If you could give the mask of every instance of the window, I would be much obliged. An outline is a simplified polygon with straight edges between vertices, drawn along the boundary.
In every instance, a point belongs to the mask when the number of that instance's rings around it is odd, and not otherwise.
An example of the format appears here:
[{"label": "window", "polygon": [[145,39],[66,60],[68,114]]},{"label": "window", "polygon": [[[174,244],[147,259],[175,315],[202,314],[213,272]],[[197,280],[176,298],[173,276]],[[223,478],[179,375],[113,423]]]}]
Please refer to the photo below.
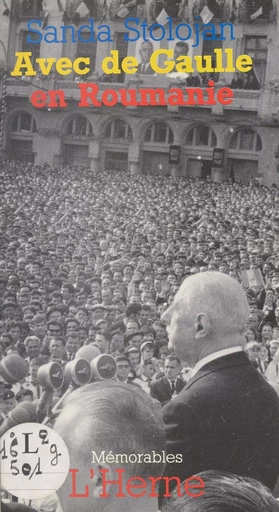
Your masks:
[{"label": "window", "polygon": [[264,84],[266,66],[267,54],[267,36],[246,36],[245,41],[245,49],[244,53],[249,55],[253,60],[253,68],[254,74],[259,84]]},{"label": "window", "polygon": [[81,138],[81,137],[85,138],[91,136],[89,135],[93,135],[93,131],[91,123],[84,117],[80,116],[79,116],[70,120],[67,125],[65,135],[69,137],[77,137]]},{"label": "window", "polygon": [[[124,37],[126,33],[128,36],[128,33],[124,32],[116,32],[115,37],[115,49],[118,50],[119,60],[119,68],[121,68],[121,65],[124,58],[127,57],[128,45],[128,41],[125,41]],[[124,83],[125,79],[125,73],[121,71],[121,73],[116,75],[114,75],[114,82],[120,83]]]},{"label": "window", "polygon": [[38,71],[38,67],[36,63],[36,59],[40,57],[40,44],[29,43],[27,39],[28,35],[29,36],[31,37],[33,41],[39,39],[39,35],[36,34],[29,31],[22,31],[22,38],[21,51],[24,52],[31,52],[30,60],[31,60],[33,67],[36,71]]},{"label": "window", "polygon": [[[76,58],[85,57],[89,57],[90,61],[90,62],[89,66],[87,66],[81,62],[80,67],[82,70],[86,67],[90,67],[90,73],[89,71],[88,75],[92,74],[95,70],[96,62],[97,42],[91,42],[89,41],[85,43],[78,40]],[[89,40],[90,34],[88,31],[85,30],[81,32],[81,37],[83,41]],[[80,76],[85,76],[83,75],[77,75]],[[95,38],[95,33],[94,35],[94,40]]]},{"label": "window", "polygon": [[260,152],[262,149],[262,145],[261,140],[259,136],[256,132],[252,130],[247,128],[243,128],[235,132],[231,137],[229,145],[229,149],[239,150],[253,152]]},{"label": "window", "polygon": [[145,133],[144,140],[146,142],[159,143],[163,143],[172,144],[174,140],[174,137],[172,129],[165,123],[163,122],[157,122],[152,124],[152,125],[148,127]]},{"label": "window", "polygon": [[239,17],[239,21],[263,21],[261,20],[270,21],[275,21],[274,16],[274,9],[272,0],[245,0],[243,4],[240,7]]},{"label": "window", "polygon": [[196,126],[189,131],[186,137],[186,145],[191,146],[203,146],[216,147],[217,143],[216,136],[212,129],[208,127],[203,125],[198,125],[200,126]]},{"label": "window", "polygon": [[11,123],[11,132],[14,133],[26,134],[30,134],[36,131],[36,124],[34,119],[30,114],[26,113],[20,113],[14,117]]},{"label": "window", "polygon": [[109,124],[105,127],[104,138],[107,139],[125,139],[132,140],[132,132],[130,127],[128,123],[125,121],[121,119],[114,119],[113,121],[109,122]]},{"label": "window", "polygon": [[19,16],[21,20],[26,19],[31,19],[40,17],[43,9],[42,4],[42,0],[23,0],[17,4],[16,12]]}]

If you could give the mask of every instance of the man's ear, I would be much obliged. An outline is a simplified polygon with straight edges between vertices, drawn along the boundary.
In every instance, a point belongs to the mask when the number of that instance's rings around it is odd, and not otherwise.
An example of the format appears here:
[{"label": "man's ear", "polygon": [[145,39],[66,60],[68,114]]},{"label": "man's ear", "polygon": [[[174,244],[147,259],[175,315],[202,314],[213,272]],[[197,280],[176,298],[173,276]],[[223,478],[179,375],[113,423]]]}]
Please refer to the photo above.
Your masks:
[{"label": "man's ear", "polygon": [[203,338],[208,335],[208,334],[210,330],[210,322],[208,317],[207,314],[203,313],[199,313],[196,318],[195,327],[195,339],[199,339]]},{"label": "man's ear", "polygon": [[113,471],[111,466],[107,464],[95,464],[94,467],[94,480],[93,478],[94,485],[93,496],[94,498],[107,497],[112,494],[111,489],[111,484],[106,482],[116,480],[115,475]]}]

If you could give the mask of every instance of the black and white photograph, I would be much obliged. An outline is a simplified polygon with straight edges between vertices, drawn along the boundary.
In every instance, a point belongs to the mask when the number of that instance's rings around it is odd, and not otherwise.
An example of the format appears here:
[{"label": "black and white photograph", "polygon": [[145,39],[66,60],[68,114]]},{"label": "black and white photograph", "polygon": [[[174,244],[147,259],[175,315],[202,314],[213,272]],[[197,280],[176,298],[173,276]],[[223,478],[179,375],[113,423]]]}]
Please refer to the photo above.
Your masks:
[{"label": "black and white photograph", "polygon": [[1,511],[9,512],[279,512],[279,16],[279,0],[29,0],[0,0],[0,474]]}]

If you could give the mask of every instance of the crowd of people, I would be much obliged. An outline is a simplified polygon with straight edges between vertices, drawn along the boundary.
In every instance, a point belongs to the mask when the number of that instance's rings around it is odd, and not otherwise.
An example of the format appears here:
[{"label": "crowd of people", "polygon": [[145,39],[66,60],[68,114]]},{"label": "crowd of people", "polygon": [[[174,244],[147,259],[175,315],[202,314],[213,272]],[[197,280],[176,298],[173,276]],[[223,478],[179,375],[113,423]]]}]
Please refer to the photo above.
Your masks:
[{"label": "crowd of people", "polygon": [[2,193],[0,212],[0,347],[1,359],[11,354],[18,354],[28,362],[30,371],[27,377],[13,386],[2,382],[0,392],[0,422],[21,401],[34,401],[40,398],[43,390],[37,379],[38,368],[49,362],[59,362],[63,368],[82,346],[91,345],[98,347],[102,354],[111,354],[115,359],[117,368],[115,380],[139,388],[164,405],[177,396],[191,376],[191,361],[182,361],[168,345],[168,331],[161,317],[173,302],[182,282],[189,277],[202,272],[213,271],[226,274],[240,283],[249,302],[250,313],[245,333],[247,354],[254,367],[268,380],[279,394],[279,296],[279,196],[277,189],[237,184],[144,175],[132,176],[122,172],[95,173],[74,165],[55,168],[4,160],[0,168],[0,185]]}]

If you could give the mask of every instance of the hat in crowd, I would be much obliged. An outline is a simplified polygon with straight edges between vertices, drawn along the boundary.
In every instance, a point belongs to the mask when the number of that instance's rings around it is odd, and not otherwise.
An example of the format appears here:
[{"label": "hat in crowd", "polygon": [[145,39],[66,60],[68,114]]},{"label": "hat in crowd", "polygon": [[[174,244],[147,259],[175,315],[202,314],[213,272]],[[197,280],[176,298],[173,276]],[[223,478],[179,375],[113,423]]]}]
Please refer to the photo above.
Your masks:
[{"label": "hat in crowd", "polygon": [[128,334],[125,339],[126,339],[127,343],[128,342],[133,338],[136,336],[141,335],[143,338],[144,334],[142,331],[135,331],[135,332]]},{"label": "hat in crowd", "polygon": [[140,347],[140,352],[143,352],[147,347],[155,349],[155,347],[154,343],[150,341],[147,341],[143,343],[142,344]]},{"label": "hat in crowd", "polygon": [[3,397],[2,398],[4,401],[7,400],[14,398],[15,398],[15,395],[13,391],[11,390],[5,390],[3,394]]},{"label": "hat in crowd", "polygon": [[33,397],[33,393],[31,389],[21,389],[15,396],[16,401],[18,401],[22,398],[26,396],[31,396],[32,399]]},{"label": "hat in crowd", "polygon": [[105,306],[101,304],[97,304],[93,305],[91,308],[90,307],[91,311],[96,311],[97,309],[106,310],[106,306]]},{"label": "hat in crowd", "polygon": [[139,349],[135,347],[129,347],[125,352],[126,354],[135,353],[140,353]]}]

